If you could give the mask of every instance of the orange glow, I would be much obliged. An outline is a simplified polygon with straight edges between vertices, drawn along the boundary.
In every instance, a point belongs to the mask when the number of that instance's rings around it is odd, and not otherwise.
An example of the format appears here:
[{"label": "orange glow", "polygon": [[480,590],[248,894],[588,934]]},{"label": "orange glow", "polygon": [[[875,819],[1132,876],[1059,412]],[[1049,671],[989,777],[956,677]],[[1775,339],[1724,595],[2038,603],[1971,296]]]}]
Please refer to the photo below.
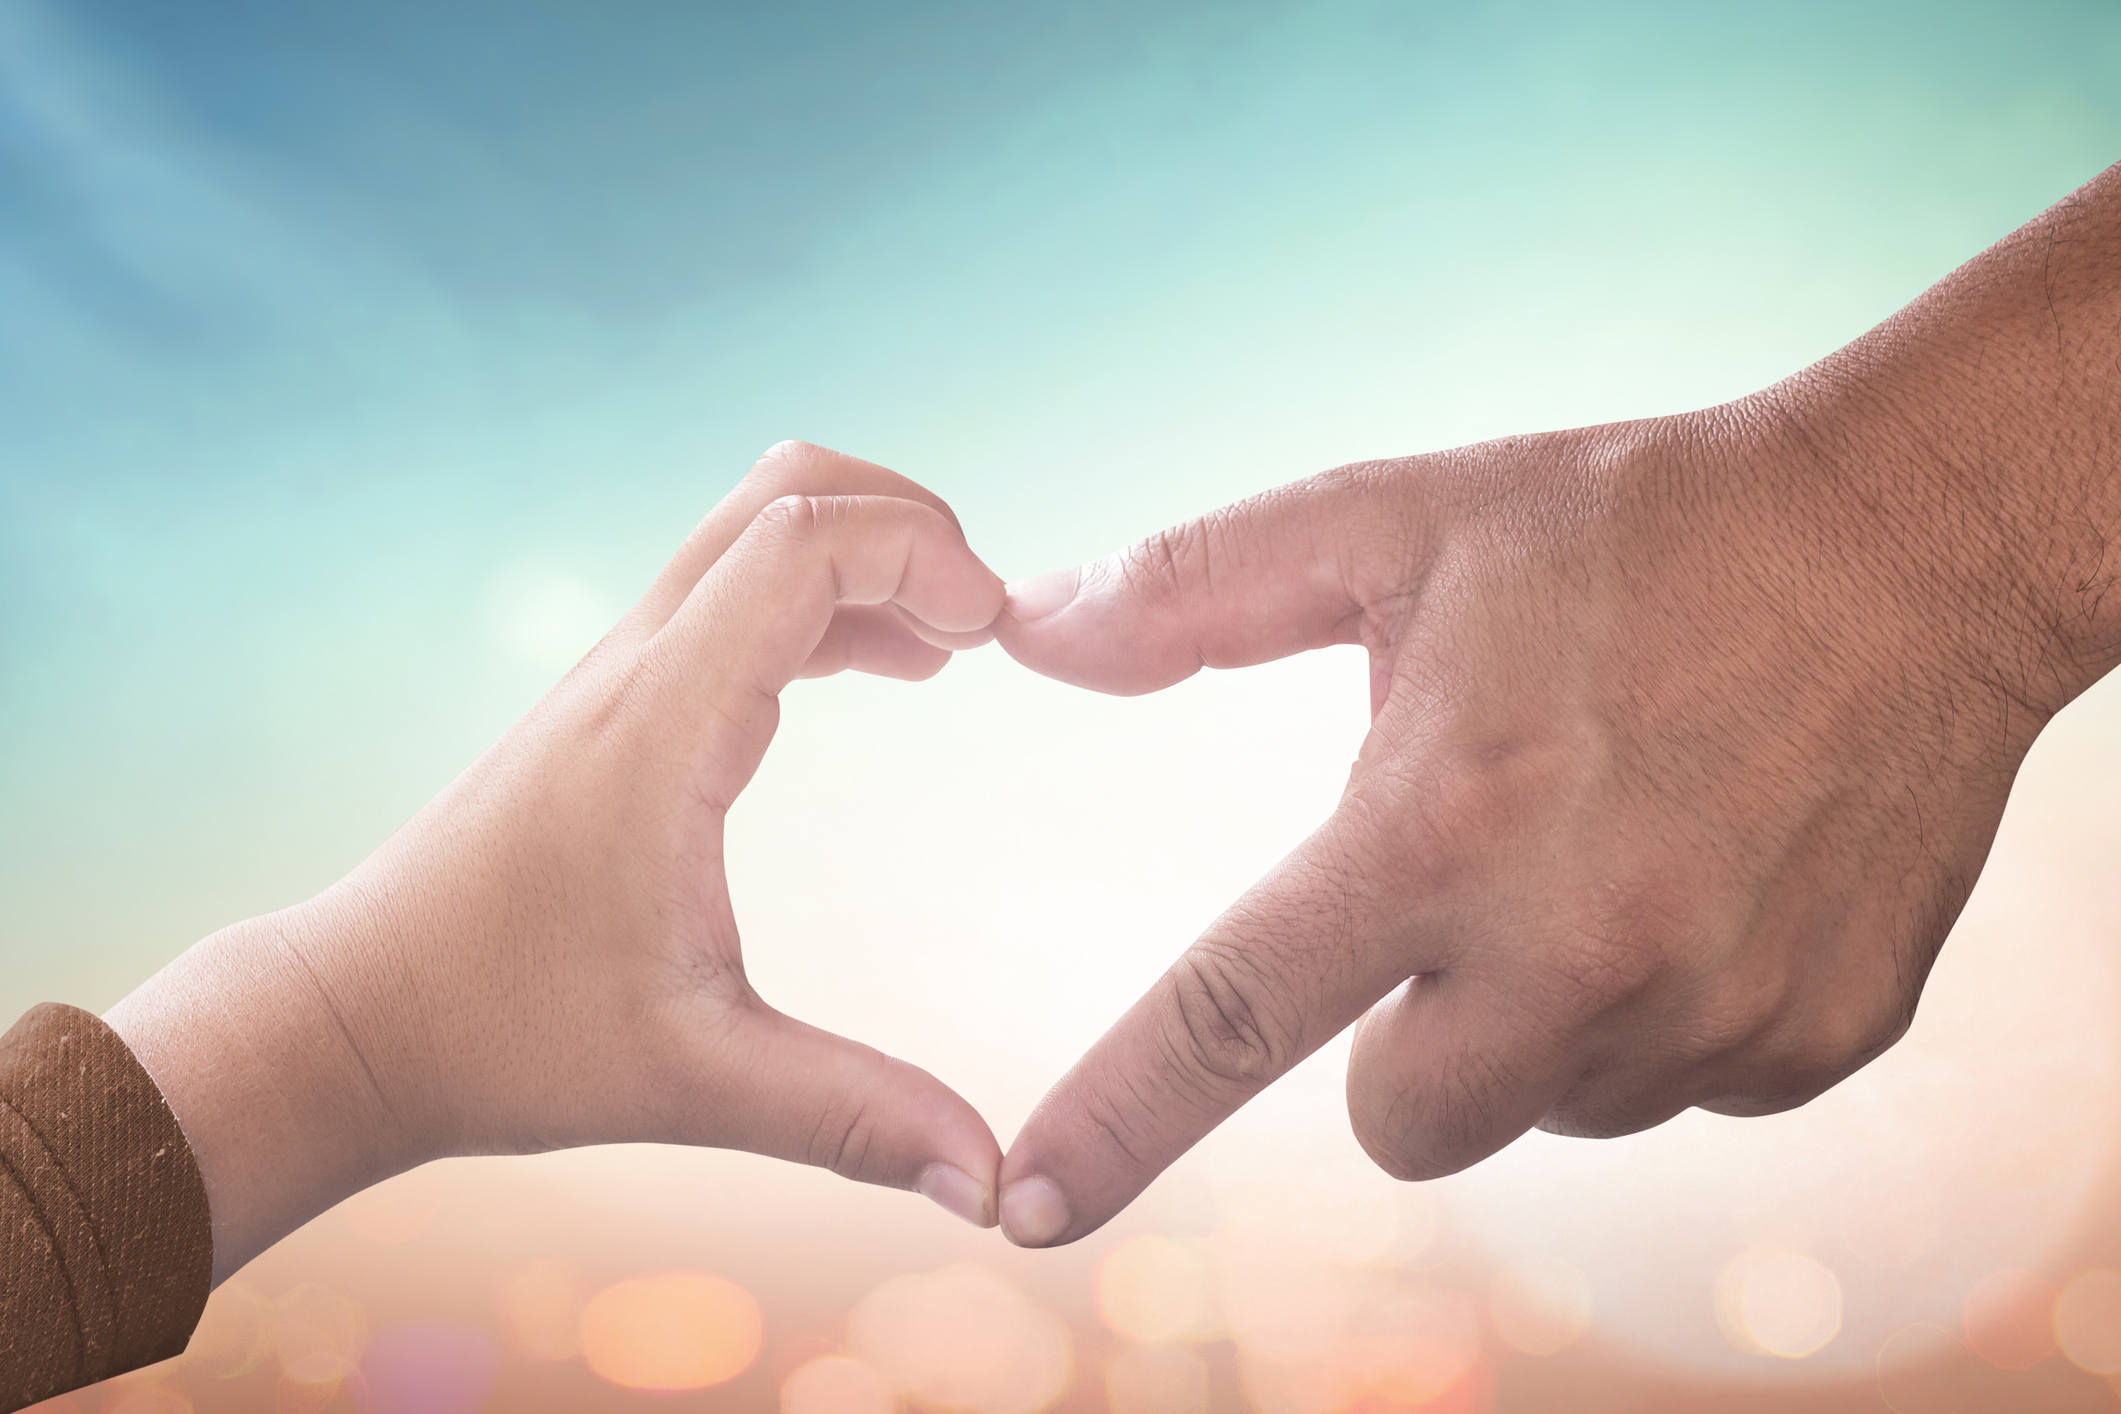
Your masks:
[{"label": "orange glow", "polygon": [[914,1402],[970,1410],[978,1414],[1036,1414],[1057,1399],[1067,1384],[1071,1366],[1071,1344],[1066,1326],[1004,1279],[977,1265],[961,1264],[932,1273],[888,1279],[858,1303],[849,1317],[849,1342],[855,1352],[884,1372],[898,1392]]},{"label": "orange glow", "polygon": [[311,1357],[329,1357],[345,1367],[357,1364],[367,1342],[367,1321],[360,1307],[342,1294],[312,1283],[295,1287],[269,1304],[270,1345],[283,1370],[293,1370]]},{"label": "orange glow", "polygon": [[1204,1414],[1208,1406],[1208,1372],[1200,1356],[1189,1347],[1141,1346],[1128,1349],[1115,1357],[1107,1368],[1106,1387],[1111,1414]]},{"label": "orange glow", "polygon": [[1429,1403],[1459,1384],[1472,1369],[1480,1354],[1479,1324],[1474,1303],[1458,1292],[1438,1289],[1409,1292],[1370,1308],[1356,1321],[1349,1363],[1361,1381],[1393,1403],[1418,1406]]},{"label": "orange glow", "polygon": [[318,1350],[303,1356],[283,1369],[275,1393],[275,1414],[320,1414],[331,1406],[350,1380],[358,1376],[356,1368],[345,1358],[333,1352]]},{"label": "orange glow", "polygon": [[1231,1333],[1245,1355],[1270,1365],[1287,1367],[1314,1361],[1329,1352],[1343,1336],[1355,1300],[1346,1274],[1336,1267],[1276,1252],[1234,1252],[1223,1262],[1219,1286],[1222,1308]]},{"label": "orange glow", "polygon": [[673,1272],[620,1281],[598,1293],[583,1309],[579,1325],[580,1349],[589,1368],[611,1383],[627,1389],[669,1391],[700,1389],[728,1381],[751,1366],[763,1342],[763,1322],[760,1307],[748,1291],[720,1277],[702,1272]]},{"label": "orange glow", "polygon": [[835,1355],[813,1360],[796,1370],[781,1386],[780,1414],[892,1414],[897,1405],[893,1390],[883,1374],[865,1361]]},{"label": "orange glow", "polygon": [[128,1394],[109,1408],[109,1414],[192,1414],[193,1406],[191,1401],[172,1390],[162,1387],[147,1387]]},{"label": "orange glow", "polygon": [[441,1210],[443,1191],[434,1173],[427,1169],[417,1169],[374,1186],[345,1200],[335,1211],[338,1217],[359,1235],[381,1245],[404,1245],[430,1230]]},{"label": "orange glow", "polygon": [[1804,1358],[1826,1345],[1839,1332],[1843,1310],[1840,1285],[1832,1272],[1812,1258],[1791,1252],[1771,1259],[1745,1278],[1740,1297],[1747,1332],[1764,1351],[1787,1358]]},{"label": "orange glow", "polygon": [[1829,1345],[1842,1329],[1843,1301],[1839,1280],[1830,1269],[1806,1254],[1765,1247],[1743,1251],[1723,1268],[1716,1282],[1715,1299],[1718,1319],[1730,1341],[1740,1350],[1790,1359],[1805,1359]]},{"label": "orange glow", "polygon": [[1505,1268],[1495,1274],[1490,1283],[1490,1316],[1500,1338],[1520,1353],[1536,1356],[1552,1355],[1574,1343],[1589,1329],[1592,1317],[1592,1297],[1588,1279],[1581,1270],[1560,1262],[1542,1265]]},{"label": "orange glow", "polygon": [[1938,1325],[1917,1321],[1901,1328],[1882,1342],[1875,1356],[1876,1388],[1881,1403],[1895,1414],[1927,1414],[1934,1410],[1958,1408],[1947,1387],[1957,1372],[1950,1363],[1963,1349],[1957,1335]]},{"label": "orange glow", "polygon": [[1147,1344],[1199,1337],[1208,1326],[1209,1296],[1206,1272],[1198,1258],[1187,1248],[1167,1238],[1146,1235],[1125,1242],[1108,1254],[1099,1268],[1097,1294],[1099,1313],[1108,1327],[1116,1333]]},{"label": "orange glow", "polygon": [[2055,1315],[2058,1293],[2055,1284],[2034,1272],[2003,1268],[1978,1281],[1966,1297],[1964,1312],[1966,1339],[1974,1352],[1991,1365],[2011,1372],[2028,1369],[2056,1351]]},{"label": "orange glow", "polygon": [[1864,1190],[1850,1196],[1839,1227],[1839,1238],[1865,1263],[1881,1269],[1902,1268],[1930,1251],[1945,1233],[1941,1200],[1932,1188],[1912,1183]]},{"label": "orange glow", "polygon": [[2053,1326],[2057,1343],[2071,1361],[2088,1372],[2107,1375],[2121,1373],[2121,1272],[2101,1269],[2084,1272],[2065,1286],[2055,1304]]},{"label": "orange glow", "polygon": [[546,1259],[526,1264],[503,1278],[497,1296],[498,1329],[507,1345],[523,1358],[540,1364],[574,1359],[580,1354],[579,1325],[584,1299],[571,1267]]},{"label": "orange glow", "polygon": [[185,1351],[186,1362],[201,1374],[220,1380],[237,1378],[255,1368],[268,1354],[270,1306],[252,1286],[232,1278],[215,1291]]}]

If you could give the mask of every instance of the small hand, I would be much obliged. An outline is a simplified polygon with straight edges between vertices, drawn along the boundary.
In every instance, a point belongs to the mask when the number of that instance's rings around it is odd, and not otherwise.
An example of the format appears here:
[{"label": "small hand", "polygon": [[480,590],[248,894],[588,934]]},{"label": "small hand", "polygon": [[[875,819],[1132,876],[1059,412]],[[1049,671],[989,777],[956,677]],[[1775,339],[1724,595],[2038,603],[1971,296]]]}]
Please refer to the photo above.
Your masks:
[{"label": "small hand", "polygon": [[118,1006],[109,1019],[162,1087],[201,1161],[215,1215],[217,1278],[346,1193],[433,1157],[639,1140],[738,1148],[826,1167],[864,1181],[920,1190],[969,1220],[991,1226],[998,1144],[965,1100],[921,1070],[778,1013],[749,987],[723,875],[724,816],[759,764],[778,723],[778,694],[793,678],[852,667],[916,679],[939,671],[953,647],[984,643],[1003,594],[940,500],[888,470],[801,444],[783,444],[705,519],[622,623],[489,752],[346,879],[307,904],[215,934]]}]

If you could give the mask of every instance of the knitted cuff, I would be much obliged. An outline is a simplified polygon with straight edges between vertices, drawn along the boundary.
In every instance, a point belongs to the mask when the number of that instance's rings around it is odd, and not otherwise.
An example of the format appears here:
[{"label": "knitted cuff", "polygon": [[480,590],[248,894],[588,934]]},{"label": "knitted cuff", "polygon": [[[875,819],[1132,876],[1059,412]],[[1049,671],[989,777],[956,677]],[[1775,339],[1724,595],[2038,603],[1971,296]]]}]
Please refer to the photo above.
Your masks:
[{"label": "knitted cuff", "polygon": [[0,1041],[0,1410],[12,1410],[182,1353],[211,1289],[212,1243],[207,1194],[189,1146],[156,1085],[117,1035],[97,1017],[71,1007],[47,1003],[30,1010]]}]

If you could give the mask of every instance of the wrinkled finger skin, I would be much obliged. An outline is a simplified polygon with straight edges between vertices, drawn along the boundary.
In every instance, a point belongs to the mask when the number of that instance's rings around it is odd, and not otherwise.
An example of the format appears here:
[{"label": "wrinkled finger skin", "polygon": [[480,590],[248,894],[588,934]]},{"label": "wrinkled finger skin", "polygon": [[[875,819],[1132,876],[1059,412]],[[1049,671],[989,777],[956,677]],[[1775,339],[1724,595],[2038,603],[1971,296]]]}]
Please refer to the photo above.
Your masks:
[{"label": "wrinkled finger skin", "polygon": [[1359,643],[1370,653],[1373,723],[1333,819],[1211,928],[1046,1098],[1004,1160],[1003,1227],[1030,1246],[1073,1240],[1096,1228],[1221,1119],[1335,1033],[1356,1024],[1347,1098],[1356,1136],[1386,1171],[1417,1180],[1459,1171],[1534,1126],[1569,1135],[1621,1136],[1693,1107],[1753,1116],[1802,1105],[1886,1050],[1908,1028],[1930,967],[1982,868],[2018,765],[2045,722],[2116,660],[2110,537],[2121,525],[2121,169],[2114,170],[1953,276],[1883,327],[1782,385],[1707,411],[1341,468],[1164,533],[1106,560],[1014,587],[996,635],[1034,669],[1107,692],[1150,692],[1205,666],[1235,667],[1330,643]]},{"label": "wrinkled finger skin", "polygon": [[344,1195],[430,1158],[636,1140],[734,1147],[830,1168],[852,1178],[922,1191],[973,1222],[992,1224],[999,1146],[972,1106],[924,1071],[781,1014],[751,988],[723,871],[724,819],[775,735],[780,693],[792,679],[852,665],[928,677],[961,645],[985,641],[1004,592],[939,499],[886,469],[796,442],[775,447],[688,539],[630,613],[525,718],[362,865],[316,899],[209,937],[116,1008],[109,1018],[164,1090],[200,1161],[214,1211],[217,1278]]}]

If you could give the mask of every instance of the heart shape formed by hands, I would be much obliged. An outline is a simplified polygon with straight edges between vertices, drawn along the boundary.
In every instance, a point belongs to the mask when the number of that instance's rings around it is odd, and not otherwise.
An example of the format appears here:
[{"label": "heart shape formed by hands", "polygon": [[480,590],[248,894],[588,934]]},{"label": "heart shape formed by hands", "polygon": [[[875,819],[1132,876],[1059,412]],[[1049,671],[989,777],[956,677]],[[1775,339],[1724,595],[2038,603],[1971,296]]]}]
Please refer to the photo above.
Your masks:
[{"label": "heart shape formed by hands", "polygon": [[[1545,435],[1334,471],[1228,508],[1089,567],[1006,589],[969,549],[947,506],[891,471],[795,443],[775,449],[699,528],[623,622],[487,755],[338,887],[194,948],[120,1030],[168,1094],[208,1172],[223,1270],[341,1195],[430,1157],[640,1139],[747,1148],[922,1192],[1031,1246],[1093,1232],[1226,1115],[1351,1023],[1350,1118],[1368,1153],[1406,1179],[1452,1173],[1532,1127],[1603,1136],[1651,1126],[1691,1106],[1752,1115],[1803,1104],[1893,1043],[1986,855],[2016,770],[2045,720],[2111,666],[2111,598],[2053,508],[2108,505],[2102,383],[2114,320],[2086,317],[2081,348],[2055,335],[2056,308],[2106,309],[2121,238],[2119,168],[1847,350],[1753,398],[1679,417]],[[1151,692],[1206,666],[1237,667],[1332,643],[1369,650],[1373,724],[1333,816],[1213,925],[1047,1095],[1005,1157],[973,1107],[930,1075],[768,1008],[747,983],[721,866],[724,817],[774,735],[780,690],[796,676],[852,668],[918,678],[989,635],[1035,671],[1107,692]],[[157,1054],[155,1016],[172,1036],[212,1016],[225,1043],[188,1075],[181,1045]],[[2079,387],[2074,440],[2058,441],[2048,390]]]},{"label": "heart shape formed by hands", "polygon": [[[1689,1106],[1758,1114],[1803,1103],[1884,1049],[1905,1028],[1926,971],[1986,850],[2031,731],[2023,714],[1965,742],[1939,742],[1916,709],[1868,710],[1912,682],[1966,698],[1968,642],[1915,638],[1881,615],[1851,625],[1846,604],[1877,593],[1860,575],[1792,597],[1782,566],[1861,521],[1862,505],[1786,494],[1778,480],[1821,481],[1771,417],[1710,416],[1565,433],[1331,472],[1220,512],[1099,563],[1004,591],[937,498],[885,469],[796,443],[774,450],[708,518],[624,621],[506,740],[319,907],[365,908],[374,975],[446,957],[424,1035],[469,1014],[500,1022],[468,1046],[414,1049],[453,1068],[441,1084],[376,1081],[398,1115],[445,1095],[445,1153],[649,1138],[754,1150],[909,1189],[1029,1246],[1071,1241],[1096,1229],[1214,1126],[1335,1034],[1357,1022],[1348,1099],[1357,1137],[1385,1169],[1407,1179],[1455,1172],[1532,1127],[1603,1136],[1655,1125]],[[722,821],[770,742],[789,680],[848,667],[919,678],[988,636],[1038,671],[1106,691],[1154,691],[1205,666],[1240,667],[1326,644],[1362,644],[1371,656],[1373,723],[1338,808],[1320,829],[1223,915],[1055,1087],[1004,1157],[974,1108],[930,1074],[774,1012],[748,985],[722,871]],[[446,935],[392,918],[392,898],[449,899]],[[1829,804],[1784,763],[1833,762],[1840,789]],[[1714,583],[1726,628],[1701,641],[1701,586]],[[1864,649],[1822,662],[1808,645],[1861,633]],[[1811,697],[1792,711],[1777,688],[1802,672]]]}]

